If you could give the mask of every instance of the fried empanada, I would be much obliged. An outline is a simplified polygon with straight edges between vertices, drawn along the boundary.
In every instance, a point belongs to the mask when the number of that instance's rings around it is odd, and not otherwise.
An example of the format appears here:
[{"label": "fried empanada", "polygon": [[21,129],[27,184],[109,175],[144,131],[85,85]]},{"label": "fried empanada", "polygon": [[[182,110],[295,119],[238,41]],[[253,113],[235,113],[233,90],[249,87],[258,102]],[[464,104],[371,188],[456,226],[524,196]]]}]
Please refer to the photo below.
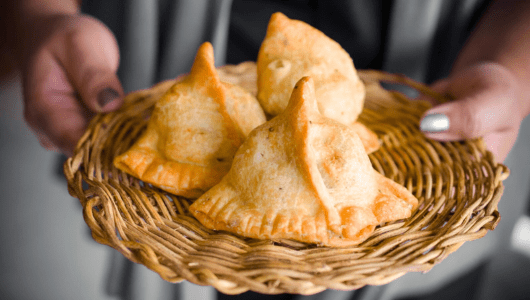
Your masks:
[{"label": "fried empanada", "polygon": [[339,247],[357,244],[368,238],[378,224],[409,217],[418,204],[417,199],[405,188],[375,171],[356,132],[350,127],[319,114],[312,80],[304,76],[295,87],[287,108],[278,116],[253,130],[237,152],[230,170],[220,183],[209,190],[190,206],[190,212],[206,227],[216,230],[224,230],[248,237],[263,239],[290,239],[327,246]]},{"label": "fried empanada", "polygon": [[[257,64],[258,78],[258,99],[267,114],[274,116],[282,112],[286,107],[293,88],[297,81],[304,76],[311,76],[315,83],[315,91],[319,110],[321,114],[346,125],[351,125],[355,123],[363,108],[365,93],[364,85],[357,73],[352,60],[348,53],[336,42],[317,29],[301,21],[290,19],[281,13],[276,13],[271,16],[266,35],[258,54]],[[364,137],[365,147],[369,153],[378,149],[379,143],[377,136],[362,124],[358,123],[353,127]]]},{"label": "fried empanada", "polygon": [[230,168],[235,153],[250,131],[267,120],[256,98],[240,87],[220,81],[214,66],[213,47],[208,43],[204,43],[199,49],[190,74],[172,86],[156,104],[145,131],[132,147],[113,161],[116,167],[142,180],[171,193],[195,199],[220,181]]}]

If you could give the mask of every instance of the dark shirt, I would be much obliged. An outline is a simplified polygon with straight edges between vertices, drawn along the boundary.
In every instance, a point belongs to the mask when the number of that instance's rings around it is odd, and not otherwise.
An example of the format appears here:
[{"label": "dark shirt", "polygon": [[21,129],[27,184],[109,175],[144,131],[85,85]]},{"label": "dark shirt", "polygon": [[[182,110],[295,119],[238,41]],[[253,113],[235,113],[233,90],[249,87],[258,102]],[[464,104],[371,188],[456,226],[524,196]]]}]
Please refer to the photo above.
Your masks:
[{"label": "dark shirt", "polygon": [[[149,87],[155,83],[189,71],[197,48],[203,41],[211,41],[214,46],[217,65],[228,63],[234,64],[248,60],[255,60],[261,43],[265,35],[268,21],[272,13],[279,11],[291,18],[301,20],[317,28],[336,41],[349,53],[358,69],[383,69],[390,72],[399,72],[426,83],[447,76],[458,53],[490,1],[486,0],[387,0],[222,0],[129,0],[125,1],[95,0],[84,0],[82,7],[83,11],[101,20],[114,32],[120,46],[121,62],[118,74],[122,80],[126,91]],[[424,24],[407,23],[407,14],[411,8],[414,14],[428,14],[434,10],[433,15],[419,20],[426,23],[431,17],[434,23],[427,36],[418,37],[418,41],[400,31],[421,29]],[[412,46],[403,48],[407,43]]]},{"label": "dark shirt", "polygon": [[[397,0],[393,1],[375,0],[336,1],[324,0],[296,0],[292,1],[276,0],[234,0],[232,6],[227,57],[227,63],[236,63],[246,60],[255,60],[262,40],[265,36],[267,23],[272,13],[279,11],[291,18],[301,20],[315,27],[337,42],[349,53],[357,69],[386,69],[391,72],[408,73],[405,69],[393,69],[388,52],[392,50],[389,40],[393,32],[392,24],[399,24],[401,18],[398,6],[405,4],[416,5],[418,1],[405,0],[409,3]],[[480,0],[445,0],[440,2],[435,26],[428,49],[416,49],[420,53],[426,51],[426,70],[419,77],[412,74],[407,75],[428,83],[448,75],[453,62],[474,27],[490,1]],[[410,53],[411,59],[419,53]],[[419,13],[425,13],[418,7]],[[427,0],[422,3],[434,2]]]}]

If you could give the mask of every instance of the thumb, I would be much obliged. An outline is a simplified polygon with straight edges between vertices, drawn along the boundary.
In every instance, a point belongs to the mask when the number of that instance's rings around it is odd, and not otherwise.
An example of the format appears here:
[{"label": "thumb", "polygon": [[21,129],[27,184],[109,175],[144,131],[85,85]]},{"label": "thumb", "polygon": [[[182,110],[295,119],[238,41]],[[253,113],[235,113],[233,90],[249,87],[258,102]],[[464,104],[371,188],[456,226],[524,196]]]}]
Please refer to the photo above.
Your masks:
[{"label": "thumb", "polygon": [[[433,83],[429,86],[431,90],[440,95],[447,96],[446,93],[447,88],[449,84],[449,81],[446,77],[446,79],[439,80]],[[440,104],[440,103],[439,99],[436,99],[432,97],[422,93],[420,93],[416,99],[417,100],[427,102],[431,104],[433,106]]]},{"label": "thumb", "polygon": [[[495,118],[494,114],[484,111],[480,112],[481,108],[478,101],[471,101],[469,98],[464,100],[456,101],[439,105],[427,111],[422,118],[420,124],[420,128],[427,137],[442,141],[449,141],[469,139],[479,137],[488,130],[494,130],[495,127],[503,124],[495,124]],[[485,114],[485,117],[480,116]]]},{"label": "thumb", "polygon": [[501,105],[496,105],[487,98],[481,99],[466,98],[440,105],[426,112],[420,123],[420,128],[424,133],[426,137],[440,141],[455,141],[482,137],[487,149],[492,152],[494,156],[498,161],[502,162],[506,157],[515,143],[519,129],[521,120],[518,116],[517,112],[509,112]]},{"label": "thumb", "polygon": [[505,132],[518,127],[522,119],[520,110],[516,104],[516,96],[510,80],[501,80],[502,76],[490,76],[491,72],[478,72],[483,69],[479,69],[466,72],[441,82],[437,87],[438,91],[452,96],[453,101],[436,106],[425,113],[420,123],[420,128],[428,137],[438,140],[445,141],[460,140],[481,137],[494,132]]},{"label": "thumb", "polygon": [[89,17],[84,17],[70,33],[64,36],[63,46],[55,51],[58,57],[83,103],[93,112],[106,112],[114,110],[121,106],[123,99],[123,88],[116,74],[119,63],[119,49],[115,38],[108,28],[98,21]]}]

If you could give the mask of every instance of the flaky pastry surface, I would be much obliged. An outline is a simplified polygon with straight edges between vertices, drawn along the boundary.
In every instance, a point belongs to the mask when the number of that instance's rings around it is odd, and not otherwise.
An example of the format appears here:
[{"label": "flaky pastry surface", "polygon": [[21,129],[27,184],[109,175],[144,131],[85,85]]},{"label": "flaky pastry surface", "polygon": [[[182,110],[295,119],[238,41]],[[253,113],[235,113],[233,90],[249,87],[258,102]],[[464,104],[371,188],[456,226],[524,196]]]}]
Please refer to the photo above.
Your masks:
[{"label": "flaky pastry surface", "polygon": [[186,197],[195,198],[220,181],[230,168],[235,152],[252,129],[266,121],[265,115],[256,98],[242,88],[229,83],[221,82],[214,66],[213,47],[208,43],[204,43],[199,49],[190,74],[172,86],[156,104],[145,132],[129,150],[115,158],[114,163],[116,167],[144,181],[159,187],[171,193]]},{"label": "flaky pastry surface", "polygon": [[274,13],[271,18],[268,25],[266,36],[261,45],[257,61],[258,83],[258,99],[267,114],[274,116],[282,112],[287,105],[293,88],[298,80],[305,76],[311,76],[315,83],[315,91],[319,110],[321,114],[346,125],[351,125],[360,135],[368,153],[374,152],[380,146],[377,135],[360,123],[356,121],[363,108],[365,93],[364,84],[359,78],[351,58],[347,52],[336,42],[317,29],[301,21],[290,19],[281,13]]},{"label": "flaky pastry surface", "polygon": [[269,22],[266,35],[259,50],[257,62],[258,76],[258,98],[267,114],[276,115],[282,112],[287,105],[293,88],[299,79],[305,76],[311,76],[315,83],[315,91],[320,112],[325,116],[347,125],[355,122],[363,107],[365,93],[363,84],[356,71],[351,57],[339,44],[308,24],[298,20],[293,20],[280,13],[274,13]]},{"label": "flaky pastry surface", "polygon": [[190,212],[206,227],[217,230],[224,230],[248,237],[264,239],[289,239],[329,246],[339,247],[358,244],[367,238],[378,224],[409,217],[418,204],[417,199],[405,188],[376,172],[372,167],[363,145],[356,132],[350,127],[323,116],[319,113],[312,80],[306,77],[296,85],[288,106],[281,114],[252,131],[235,156],[232,167],[225,177],[190,206]]}]

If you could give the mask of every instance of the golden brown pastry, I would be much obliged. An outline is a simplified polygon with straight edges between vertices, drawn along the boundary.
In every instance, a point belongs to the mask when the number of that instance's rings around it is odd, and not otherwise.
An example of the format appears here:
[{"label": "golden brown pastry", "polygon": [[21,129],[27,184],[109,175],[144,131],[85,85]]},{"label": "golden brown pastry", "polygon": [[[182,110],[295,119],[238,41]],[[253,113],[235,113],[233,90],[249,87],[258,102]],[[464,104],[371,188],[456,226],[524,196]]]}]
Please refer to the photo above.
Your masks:
[{"label": "golden brown pastry", "polygon": [[[261,46],[257,60],[258,82],[258,99],[267,114],[275,116],[284,110],[287,105],[292,89],[298,80],[305,76],[311,76],[315,82],[315,91],[319,110],[322,115],[340,122],[346,125],[351,125],[356,121],[363,108],[365,93],[363,82],[359,78],[351,58],[347,52],[336,42],[328,37],[324,33],[301,21],[289,19],[281,13],[274,13],[271,18],[268,27],[266,36]],[[354,126],[364,138],[366,149],[369,153],[374,151],[380,146],[376,135],[363,125],[358,123]]]},{"label": "golden brown pastry", "polygon": [[190,206],[190,212],[206,227],[217,230],[224,230],[248,237],[264,239],[292,239],[304,242],[339,247],[357,244],[369,237],[377,224],[409,217],[417,205],[417,200],[408,190],[374,170],[358,136],[352,128],[321,115],[318,110],[312,79],[305,77],[295,86],[288,106],[281,114],[254,130],[236,153],[232,167],[222,181],[204,194]]},{"label": "golden brown pastry", "polygon": [[196,198],[221,180],[230,168],[235,152],[252,129],[266,121],[264,113],[256,99],[241,87],[220,81],[214,66],[213,48],[208,42],[200,47],[189,75],[171,87],[157,103],[144,133],[128,151],[115,158],[114,163],[116,167],[144,181],[152,184],[174,194],[192,198]]},{"label": "golden brown pastry", "polygon": [[358,76],[351,58],[347,52],[336,42],[317,29],[301,21],[289,19],[281,13],[274,13],[269,22],[266,35],[259,50],[257,62],[258,78],[258,98],[267,114],[276,115],[285,109],[294,86],[299,79],[305,76],[311,76],[315,82],[315,91],[320,112],[325,116],[347,125],[353,123],[362,110],[365,96],[364,85]]}]

